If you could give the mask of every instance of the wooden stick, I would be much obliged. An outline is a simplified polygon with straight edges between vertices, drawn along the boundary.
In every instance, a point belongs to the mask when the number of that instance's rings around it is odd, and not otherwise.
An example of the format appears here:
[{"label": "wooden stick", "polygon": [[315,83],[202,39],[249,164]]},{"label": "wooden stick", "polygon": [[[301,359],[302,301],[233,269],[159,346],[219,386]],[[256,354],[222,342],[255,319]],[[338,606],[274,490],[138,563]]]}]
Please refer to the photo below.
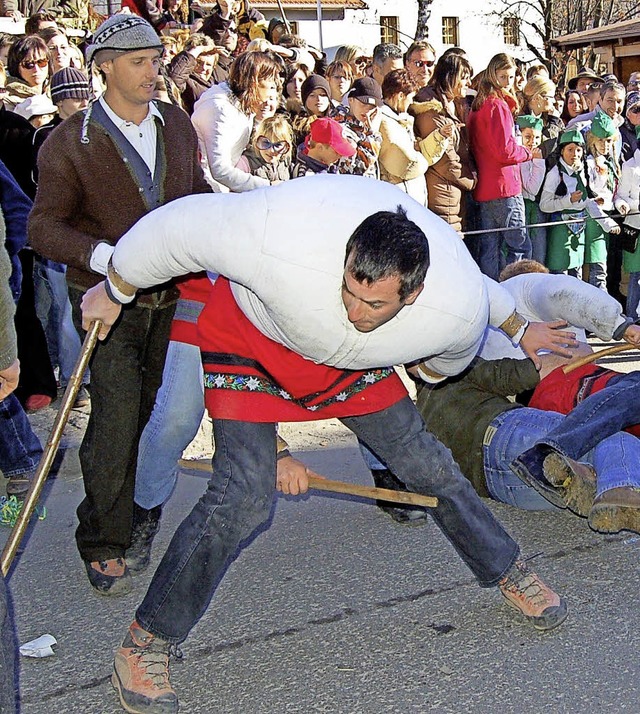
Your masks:
[{"label": "wooden stick", "polygon": [[[327,479],[316,476],[309,476],[309,487],[316,490],[341,493],[358,496],[363,498],[383,500],[406,505],[412,505],[433,508],[438,506],[438,499],[408,491],[400,491],[366,486]],[[178,463],[180,468],[190,470],[202,471],[211,473],[212,469],[210,461],[181,459]]]},{"label": "wooden stick", "polygon": [[0,565],[3,576],[7,575],[24,534],[54,460],[65,426],[74,403],[90,358],[96,343],[101,322],[94,320],[84,340],[81,351],[69,381],[60,407],[46,445],[24,503],[0,557]]},{"label": "wooden stick", "polygon": [[568,374],[578,368],[595,361],[602,357],[616,354],[636,348],[636,346],[625,342],[624,344],[618,345],[601,350],[585,356],[563,367],[564,374]]}]

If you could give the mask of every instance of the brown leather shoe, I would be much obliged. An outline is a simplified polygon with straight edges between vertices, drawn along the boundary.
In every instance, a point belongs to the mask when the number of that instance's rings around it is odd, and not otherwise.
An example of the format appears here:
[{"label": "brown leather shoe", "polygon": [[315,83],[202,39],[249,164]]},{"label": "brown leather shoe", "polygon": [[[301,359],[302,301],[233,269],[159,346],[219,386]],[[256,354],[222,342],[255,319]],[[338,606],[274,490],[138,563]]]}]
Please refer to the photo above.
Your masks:
[{"label": "brown leather shoe", "polygon": [[557,452],[553,451],[546,456],[543,463],[544,476],[548,482],[557,488],[567,508],[578,515],[585,517],[589,515],[596,494],[596,474],[594,469],[588,464],[573,460]]},{"label": "brown leather shoe", "polygon": [[619,487],[605,491],[594,500],[593,505],[588,517],[588,523],[591,528],[600,532],[611,533],[616,533],[622,530],[629,530],[640,534],[640,490],[629,487]]}]

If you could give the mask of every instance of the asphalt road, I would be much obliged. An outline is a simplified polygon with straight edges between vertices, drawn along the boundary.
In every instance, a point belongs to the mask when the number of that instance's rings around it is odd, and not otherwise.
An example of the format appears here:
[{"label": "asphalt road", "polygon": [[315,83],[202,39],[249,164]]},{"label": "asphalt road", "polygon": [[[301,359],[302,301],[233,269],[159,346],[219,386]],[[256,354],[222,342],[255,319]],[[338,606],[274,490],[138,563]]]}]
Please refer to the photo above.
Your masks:
[{"label": "asphalt road", "polygon": [[[637,640],[640,616],[637,604],[640,537],[628,532],[609,537],[590,531],[585,520],[566,513],[526,513],[493,502],[490,507],[521,544],[539,574],[568,599],[571,615],[557,631],[539,634],[504,604],[497,590],[480,588],[432,521],[420,528],[397,525],[369,502],[317,493],[301,498],[277,497],[270,523],[231,564],[206,613],[183,646],[183,659],[172,662],[172,680],[181,700],[181,712],[193,714],[373,714],[427,712],[611,712],[640,712]],[[112,658],[172,533],[205,488],[204,476],[185,472],[164,512],[150,571],[136,578],[134,593],[119,599],[100,598],[90,588],[74,543],[75,509],[83,494],[76,446],[84,421],[76,414],[67,430],[62,461],[46,488],[47,517],[33,525],[10,576],[19,641],[23,643],[48,632],[57,637],[56,655],[41,660],[22,658],[20,680],[23,714],[109,714],[122,711],[109,681]],[[323,423],[290,427],[287,436],[302,459],[324,475],[369,485],[371,481],[352,439],[339,425]],[[44,417],[36,421],[43,435],[47,421]]]}]

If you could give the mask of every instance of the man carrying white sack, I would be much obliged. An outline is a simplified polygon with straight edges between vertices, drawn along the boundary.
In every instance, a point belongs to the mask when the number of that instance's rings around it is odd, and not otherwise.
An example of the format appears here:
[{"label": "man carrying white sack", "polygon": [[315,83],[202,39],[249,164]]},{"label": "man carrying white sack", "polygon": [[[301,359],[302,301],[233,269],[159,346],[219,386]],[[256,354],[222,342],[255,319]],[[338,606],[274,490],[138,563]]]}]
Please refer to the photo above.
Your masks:
[{"label": "man carrying white sack", "polygon": [[169,646],[183,642],[207,607],[220,575],[241,541],[267,520],[276,488],[293,495],[307,490],[305,469],[293,470],[276,482],[276,423],[338,417],[412,490],[439,498],[433,517],[483,588],[494,586],[539,629],[552,629],[566,618],[567,606],[519,557],[519,548],[480,500],[445,448],[424,430],[423,423],[391,365],[413,363],[424,379],[439,380],[462,371],[475,355],[487,323],[504,326],[531,354],[544,345],[566,355],[574,336],[541,323],[528,326],[514,311],[512,298],[496,284],[483,277],[456,234],[445,223],[392,186],[357,177],[317,176],[245,194],[222,194],[182,198],[144,217],[116,244],[105,282],[87,292],[83,305],[85,326],[102,319],[104,339],[124,303],[133,299],[137,289],[166,281],[169,277],[205,270],[220,274],[198,324],[205,375],[206,406],[213,420],[214,441],[213,476],[202,498],[178,528],[116,657],[113,682],[128,712],[176,713],[179,703],[168,679]]}]

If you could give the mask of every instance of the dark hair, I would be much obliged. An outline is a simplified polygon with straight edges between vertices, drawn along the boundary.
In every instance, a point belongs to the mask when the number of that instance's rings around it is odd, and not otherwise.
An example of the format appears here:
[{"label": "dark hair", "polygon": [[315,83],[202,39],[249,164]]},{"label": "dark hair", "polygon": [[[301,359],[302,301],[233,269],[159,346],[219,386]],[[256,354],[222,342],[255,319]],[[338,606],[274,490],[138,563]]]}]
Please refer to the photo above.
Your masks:
[{"label": "dark hair", "polygon": [[455,87],[464,74],[468,73],[470,79],[473,74],[473,70],[469,62],[464,56],[454,53],[450,53],[440,57],[435,66],[433,75],[430,83],[435,92],[443,97],[450,99],[453,97]]},{"label": "dark hair", "polygon": [[66,33],[62,30],[58,28],[47,27],[36,33],[47,43],[53,38],[59,36],[63,36],[68,40]]},{"label": "dark hair", "polygon": [[9,50],[7,58],[7,69],[9,74],[17,78],[21,76],[19,72],[21,62],[28,56],[33,53],[39,52],[49,59],[49,53],[47,45],[42,38],[37,35],[28,35],[12,44]]},{"label": "dark hair", "polygon": [[29,16],[25,23],[25,35],[32,35],[39,32],[39,25],[41,21],[57,22],[59,15],[55,11],[45,9]]},{"label": "dark hair", "polygon": [[426,40],[419,40],[413,42],[408,48],[405,53],[403,60],[406,67],[413,53],[416,52],[426,50],[431,52],[435,56],[436,55],[434,47]]},{"label": "dark hair", "polygon": [[297,63],[287,63],[285,69],[285,75],[283,81],[282,93],[285,99],[289,98],[291,99],[294,97],[289,97],[287,91],[287,85],[298,71],[302,71],[305,76],[305,79],[309,77],[312,73],[306,65]]},{"label": "dark hair", "polygon": [[428,240],[423,231],[412,221],[407,218],[406,210],[400,204],[395,211],[380,211],[368,217],[358,226],[350,237],[346,246],[345,267],[350,259],[349,272],[356,281],[370,284],[385,278],[396,276],[400,279],[399,298],[404,301],[423,284],[430,262]]},{"label": "dark hair", "polygon": [[626,87],[619,82],[615,81],[606,81],[600,88],[600,98],[603,99],[606,93],[610,91],[621,91],[626,94]]},{"label": "dark hair", "polygon": [[380,66],[388,59],[402,59],[403,55],[402,51],[399,46],[391,43],[382,43],[375,46],[372,56],[372,62]]},{"label": "dark hair", "polygon": [[406,95],[416,91],[420,88],[419,84],[409,72],[405,69],[397,69],[388,73],[385,77],[382,84],[382,95],[385,100],[390,98],[402,92]]}]

